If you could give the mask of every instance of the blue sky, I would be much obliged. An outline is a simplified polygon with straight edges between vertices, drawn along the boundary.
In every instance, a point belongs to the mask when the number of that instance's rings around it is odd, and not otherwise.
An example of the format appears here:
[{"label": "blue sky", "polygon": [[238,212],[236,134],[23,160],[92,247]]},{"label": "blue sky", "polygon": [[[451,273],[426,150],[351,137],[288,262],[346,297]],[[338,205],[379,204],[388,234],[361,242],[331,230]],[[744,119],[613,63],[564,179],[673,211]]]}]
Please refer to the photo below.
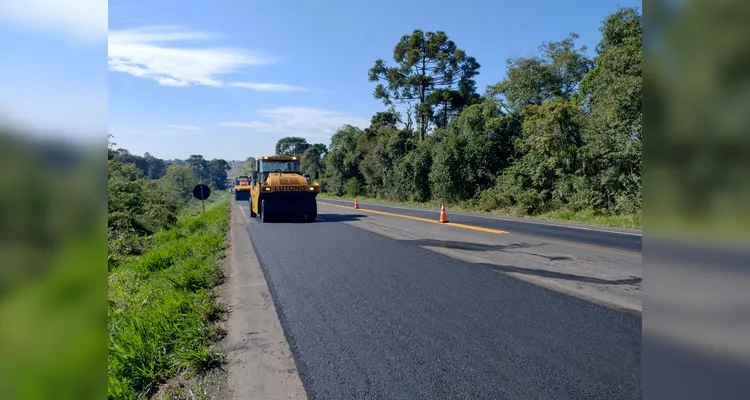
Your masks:
[{"label": "blue sky", "polygon": [[303,136],[310,142],[329,143],[330,136],[342,123],[365,126],[371,115],[384,108],[371,94],[375,85],[367,81],[367,71],[378,57],[391,62],[393,48],[401,36],[419,28],[426,31],[442,30],[482,66],[478,82],[479,90],[504,78],[506,58],[534,54],[540,42],[558,40],[575,31],[593,53],[602,19],[619,6],[641,6],[641,2],[597,0],[560,1],[544,0],[510,1],[499,0],[448,2],[444,0],[394,1],[257,1],[253,0],[181,1],[109,0],[108,69],[102,65],[108,26],[103,22],[101,0],[70,0],[64,3],[56,0],[31,0],[0,8],[0,43],[19,52],[12,65],[5,65],[0,81],[4,88],[0,105],[15,118],[69,131],[76,135],[100,135],[106,124],[119,146],[138,154],[148,152],[162,158],[185,158],[194,153],[210,158],[238,159],[272,153],[277,139],[286,136]]},{"label": "blue sky", "polygon": [[24,128],[23,132],[45,136],[64,135],[80,141],[98,139],[103,143],[107,124],[107,71],[104,65],[104,58],[107,52],[107,3],[99,0],[30,0],[26,1],[0,1],[0,44],[5,54],[0,75],[0,121]]}]

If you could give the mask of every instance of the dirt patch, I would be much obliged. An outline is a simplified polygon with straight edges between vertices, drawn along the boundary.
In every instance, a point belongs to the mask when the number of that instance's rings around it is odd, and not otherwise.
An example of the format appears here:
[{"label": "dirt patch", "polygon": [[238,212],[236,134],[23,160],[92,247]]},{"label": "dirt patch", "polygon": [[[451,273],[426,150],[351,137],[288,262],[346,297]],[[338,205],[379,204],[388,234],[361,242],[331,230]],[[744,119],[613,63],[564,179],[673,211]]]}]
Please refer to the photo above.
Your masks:
[{"label": "dirt patch", "polygon": [[191,377],[183,376],[179,376],[168,381],[160,386],[158,392],[151,397],[152,400],[205,400],[215,398],[219,373],[218,371],[213,371],[203,375],[196,375]]}]

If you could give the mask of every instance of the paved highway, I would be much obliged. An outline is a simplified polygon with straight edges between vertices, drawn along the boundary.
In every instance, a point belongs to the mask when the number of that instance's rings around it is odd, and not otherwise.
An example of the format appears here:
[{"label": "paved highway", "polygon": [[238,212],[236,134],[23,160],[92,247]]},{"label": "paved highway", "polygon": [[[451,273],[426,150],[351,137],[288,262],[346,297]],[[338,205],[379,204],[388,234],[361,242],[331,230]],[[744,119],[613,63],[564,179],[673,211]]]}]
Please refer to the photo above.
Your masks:
[{"label": "paved highway", "polygon": [[[640,236],[627,235],[594,241],[592,231],[571,228],[566,237],[562,228],[544,224],[525,227],[517,222],[448,215],[450,219],[467,225],[462,227],[437,224],[415,219],[421,211],[377,208],[368,204],[365,210],[352,210],[320,198],[318,223],[262,223],[255,218],[245,225],[260,263],[309,399],[363,398],[628,399],[641,399],[640,253]],[[233,211],[248,213],[244,202]],[[541,228],[545,237],[532,237]]]}]

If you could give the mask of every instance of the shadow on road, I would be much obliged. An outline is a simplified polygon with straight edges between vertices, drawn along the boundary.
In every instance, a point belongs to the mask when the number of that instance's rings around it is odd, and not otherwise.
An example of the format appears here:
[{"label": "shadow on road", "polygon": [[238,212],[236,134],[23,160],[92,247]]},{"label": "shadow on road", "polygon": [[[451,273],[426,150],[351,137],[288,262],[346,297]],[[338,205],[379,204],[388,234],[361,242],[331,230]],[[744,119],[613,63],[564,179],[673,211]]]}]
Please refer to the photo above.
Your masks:
[{"label": "shadow on road", "polygon": [[[415,240],[403,240],[414,245],[423,246],[440,247],[460,250],[475,251],[498,251],[510,253],[519,253],[510,250],[515,250],[539,247],[545,245],[545,243],[536,244],[518,243],[503,245],[498,244],[494,245],[476,243],[426,239],[419,239]],[[533,253],[523,253],[544,258],[550,261],[558,261],[571,260],[573,257],[565,256],[551,256]]]},{"label": "shadow on road", "polygon": [[[610,280],[546,270],[542,269],[524,268],[506,265],[483,263],[470,263],[503,273],[516,273],[525,275],[587,283],[614,285],[630,285],[642,283],[642,278],[633,277],[625,279]],[[537,247],[544,245],[544,243],[535,245],[523,243],[504,245],[492,245],[464,242],[435,240],[427,239],[419,239],[415,240],[401,240],[401,242],[419,246],[441,247],[460,250],[475,251],[499,251],[503,252],[538,256],[545,258],[551,261],[566,260],[570,260],[573,258],[566,256],[548,256],[540,254],[510,251],[521,249]]]},{"label": "shadow on road", "polygon": [[343,222],[358,221],[368,216],[361,214],[318,214],[318,218],[315,223],[324,222]]},{"label": "shadow on road", "polygon": [[[318,214],[315,223],[342,222],[357,221],[367,216],[366,215],[356,214]],[[267,223],[282,223],[303,224],[307,224],[309,223],[301,219],[293,219],[281,217],[276,217]]]},{"label": "shadow on road", "polygon": [[491,264],[477,264],[483,267],[505,273],[515,273],[534,276],[572,281],[586,283],[613,285],[632,285],[642,283],[642,278],[633,277],[626,279],[610,280],[598,278],[577,275],[558,272],[546,270],[515,267],[515,266]]}]

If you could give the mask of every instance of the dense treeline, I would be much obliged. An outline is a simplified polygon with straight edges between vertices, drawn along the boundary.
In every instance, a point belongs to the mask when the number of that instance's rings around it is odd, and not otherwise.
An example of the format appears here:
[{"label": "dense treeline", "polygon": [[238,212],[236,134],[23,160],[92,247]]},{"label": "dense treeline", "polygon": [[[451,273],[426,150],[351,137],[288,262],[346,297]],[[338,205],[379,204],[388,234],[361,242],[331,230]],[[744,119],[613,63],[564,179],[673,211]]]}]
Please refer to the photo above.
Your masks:
[{"label": "dense treeline", "polygon": [[119,257],[141,254],[145,247],[145,239],[156,231],[173,226],[177,221],[178,212],[192,199],[192,190],[198,183],[206,183],[213,189],[225,189],[227,184],[227,171],[231,168],[224,159],[205,160],[201,155],[192,155],[188,160],[161,160],[146,153],[143,157],[133,155],[124,149],[112,150],[113,142],[108,150],[108,240],[110,265],[116,263]]},{"label": "dense treeline", "polygon": [[372,117],[370,126],[364,129],[345,125],[334,133],[329,146],[307,144],[303,138],[283,138],[277,145],[277,154],[301,154],[304,172],[323,172],[324,190],[337,195],[364,195],[392,200],[424,202],[430,200],[461,202],[484,210],[505,209],[533,215],[553,210],[593,210],[603,214],[640,214],[642,197],[641,168],[642,17],[636,9],[622,8],[605,18],[600,29],[602,36],[592,60],[585,55],[586,47],[578,47],[576,34],[555,42],[541,43],[538,56],[507,59],[507,74],[500,82],[487,88],[484,96],[477,93],[474,78],[479,74],[480,63],[462,50],[443,32],[414,32],[401,38],[394,50],[394,65],[378,59],[368,73],[370,81],[378,82],[373,94],[388,108]]},{"label": "dense treeline", "polygon": [[120,148],[116,150],[110,149],[110,159],[121,163],[132,164],[139,170],[145,178],[152,179],[159,179],[169,174],[169,166],[191,167],[197,179],[201,183],[212,185],[213,189],[223,190],[227,188],[227,172],[230,168],[228,162],[222,159],[205,160],[202,155],[192,155],[186,160],[174,159],[176,160],[164,160],[154,157],[147,152],[142,156],[133,155],[126,149]]}]

